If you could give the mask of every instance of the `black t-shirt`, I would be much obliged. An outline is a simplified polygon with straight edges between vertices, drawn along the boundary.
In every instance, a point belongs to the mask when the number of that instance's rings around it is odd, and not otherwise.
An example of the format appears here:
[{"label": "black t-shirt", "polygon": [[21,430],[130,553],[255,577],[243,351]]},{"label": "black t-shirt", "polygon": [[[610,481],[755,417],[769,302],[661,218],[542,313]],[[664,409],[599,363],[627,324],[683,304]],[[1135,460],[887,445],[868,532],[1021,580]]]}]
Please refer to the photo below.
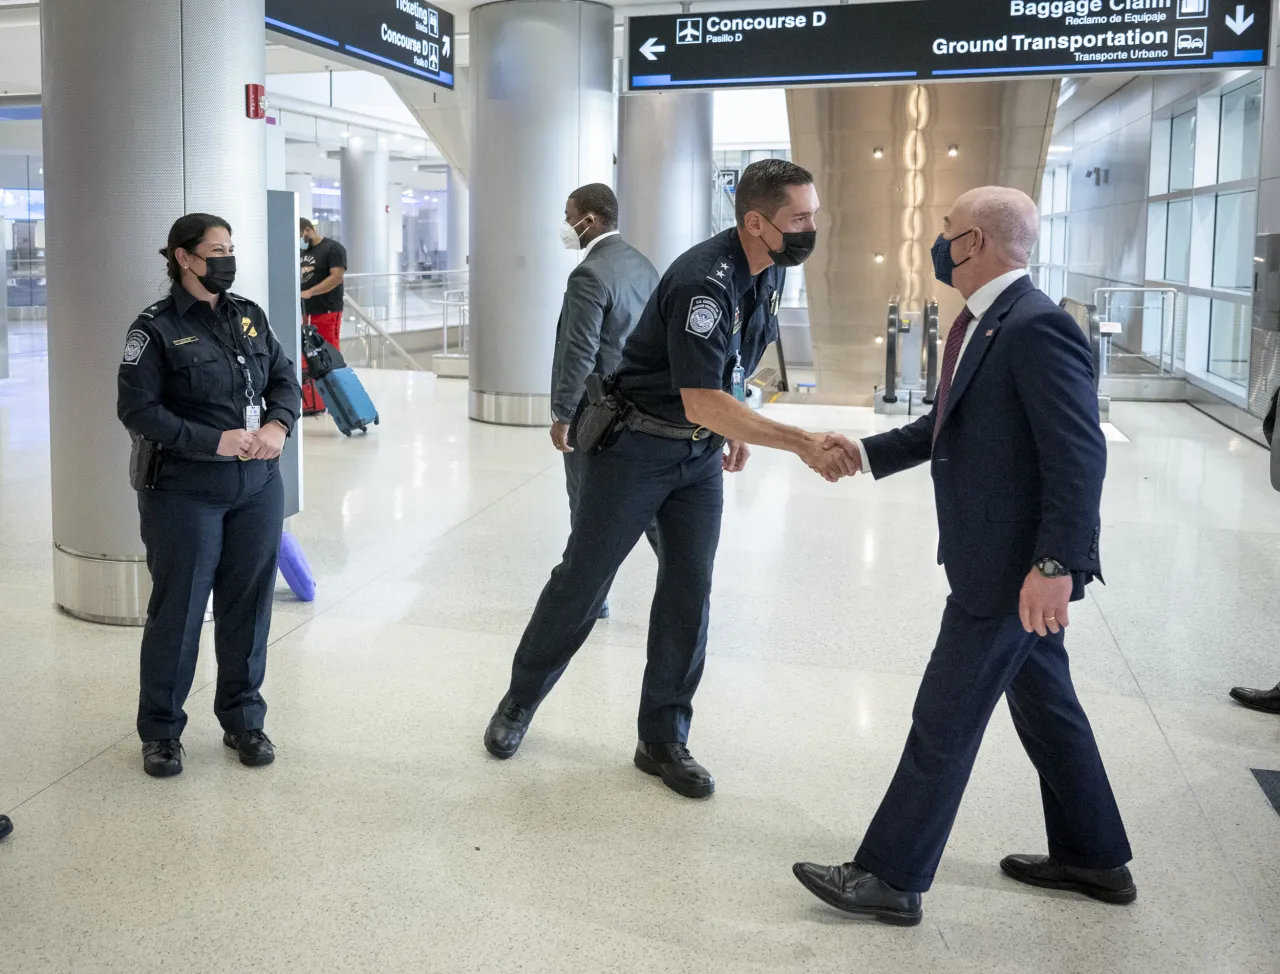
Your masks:
[{"label": "black t-shirt", "polygon": [[[335,240],[326,237],[320,243],[300,252],[301,272],[301,286],[304,291],[326,280],[334,268],[347,268],[347,255],[344,247]],[[343,311],[344,286],[340,284],[332,290],[305,300],[304,309],[306,314],[322,314]]]},{"label": "black t-shirt", "polygon": [[617,375],[621,392],[642,411],[671,423],[687,424],[680,388],[716,389],[732,393],[732,378],[739,354],[747,377],[755,372],[767,346],[778,338],[777,312],[786,272],[775,265],[753,278],[736,229],[731,229],[692,248],[672,264],[649,301],[625,347]]}]

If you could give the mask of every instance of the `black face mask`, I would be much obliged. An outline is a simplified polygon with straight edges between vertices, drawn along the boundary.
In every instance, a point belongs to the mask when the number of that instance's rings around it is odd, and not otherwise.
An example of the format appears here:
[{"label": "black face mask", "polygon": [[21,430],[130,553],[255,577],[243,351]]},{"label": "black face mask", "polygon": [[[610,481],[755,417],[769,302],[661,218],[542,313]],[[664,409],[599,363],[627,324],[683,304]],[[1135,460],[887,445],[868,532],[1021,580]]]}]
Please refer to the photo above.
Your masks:
[{"label": "black face mask", "polygon": [[235,256],[201,258],[206,262],[206,274],[198,277],[200,284],[208,291],[214,294],[222,294],[229,290],[235,281],[237,268]]},{"label": "black face mask", "polygon": [[782,249],[778,251],[769,250],[770,257],[776,265],[784,267],[795,267],[804,263],[812,254],[816,247],[816,231],[784,232],[771,221],[766,219],[781,235],[783,239]]}]

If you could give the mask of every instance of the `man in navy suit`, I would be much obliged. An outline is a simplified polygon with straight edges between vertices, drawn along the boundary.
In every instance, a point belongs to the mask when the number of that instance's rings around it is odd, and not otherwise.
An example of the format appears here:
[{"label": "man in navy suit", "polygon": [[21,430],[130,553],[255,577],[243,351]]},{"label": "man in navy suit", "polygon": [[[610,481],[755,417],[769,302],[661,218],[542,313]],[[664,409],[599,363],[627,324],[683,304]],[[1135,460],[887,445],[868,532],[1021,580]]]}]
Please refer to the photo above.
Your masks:
[{"label": "man in navy suit", "polygon": [[930,461],[940,530],[939,558],[951,586],[938,639],[915,702],[912,727],[894,779],[852,862],[833,867],[799,862],[793,872],[805,887],[836,909],[906,926],[921,921],[921,894],[931,886],[988,722],[1002,694],[1007,698],[1013,723],[1040,778],[1049,856],[1008,856],[1000,866],[1011,878],[1040,887],[1073,891],[1110,903],[1132,903],[1137,893],[1129,871],[1130,845],[1088,720],[1076,697],[1064,644],[1070,602],[1083,598],[1085,585],[1099,575],[1100,502],[1107,450],[1099,419],[1090,349],[1077,323],[1031,283],[1026,267],[1037,238],[1039,219],[1035,203],[1020,191],[989,186],[958,198],[933,249],[936,277],[959,290],[968,304],[948,335],[934,410],[908,426],[855,443],[838,438],[860,468],[878,479]]}]

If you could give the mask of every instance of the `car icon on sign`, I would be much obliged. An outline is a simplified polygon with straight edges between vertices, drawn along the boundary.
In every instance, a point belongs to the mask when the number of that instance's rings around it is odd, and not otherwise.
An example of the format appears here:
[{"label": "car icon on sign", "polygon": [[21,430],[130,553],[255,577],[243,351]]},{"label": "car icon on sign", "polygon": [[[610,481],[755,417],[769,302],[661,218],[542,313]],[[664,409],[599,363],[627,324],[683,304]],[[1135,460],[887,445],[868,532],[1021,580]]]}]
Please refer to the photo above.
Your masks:
[{"label": "car icon on sign", "polygon": [[1198,27],[1194,28],[1180,28],[1176,31],[1175,56],[1182,57],[1204,57],[1207,53],[1207,27]]}]

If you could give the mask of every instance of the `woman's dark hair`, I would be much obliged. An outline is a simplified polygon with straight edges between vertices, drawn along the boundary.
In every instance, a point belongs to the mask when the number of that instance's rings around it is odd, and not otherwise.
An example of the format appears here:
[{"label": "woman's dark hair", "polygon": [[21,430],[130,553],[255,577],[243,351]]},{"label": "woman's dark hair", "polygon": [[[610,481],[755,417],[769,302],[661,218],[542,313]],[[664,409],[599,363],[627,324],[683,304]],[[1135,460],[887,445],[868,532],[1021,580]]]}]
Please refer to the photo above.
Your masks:
[{"label": "woman's dark hair", "polygon": [[168,278],[175,283],[181,283],[182,267],[177,263],[176,252],[179,248],[192,252],[204,239],[209,229],[217,227],[224,229],[230,234],[233,230],[227,221],[217,216],[201,213],[194,213],[183,216],[176,221],[169,232],[167,246],[159,251],[160,255],[166,258]]}]

